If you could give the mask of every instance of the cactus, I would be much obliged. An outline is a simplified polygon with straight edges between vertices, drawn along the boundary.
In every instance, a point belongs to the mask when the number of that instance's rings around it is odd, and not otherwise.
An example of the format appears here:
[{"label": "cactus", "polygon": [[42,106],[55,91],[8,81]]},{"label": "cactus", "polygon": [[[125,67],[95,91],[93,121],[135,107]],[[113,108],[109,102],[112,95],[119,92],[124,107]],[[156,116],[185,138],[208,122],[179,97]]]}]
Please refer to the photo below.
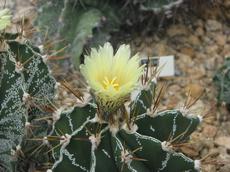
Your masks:
[{"label": "cactus", "polygon": [[217,98],[219,103],[224,102],[228,105],[226,106],[229,107],[230,103],[230,70],[230,57],[227,57],[224,62],[223,66],[218,69],[213,79],[214,83],[215,84],[217,88],[218,94]]},{"label": "cactus", "polygon": [[[137,116],[134,122],[130,122],[130,130],[126,125],[116,133],[113,132],[113,128],[107,123],[103,123],[97,121],[98,117],[96,113],[96,105],[88,104],[81,107],[76,106],[71,110],[61,113],[59,120],[54,124],[53,136],[57,140],[52,142],[54,147],[61,146],[53,150],[53,154],[56,161],[53,166],[53,171],[57,172],[65,170],[72,171],[156,171],[184,171],[189,170],[194,171],[198,170],[197,165],[198,161],[194,161],[184,155],[173,150],[173,145],[183,143],[189,139],[189,135],[194,131],[200,122],[199,118],[195,116],[187,116],[178,110],[170,110],[154,114],[155,113],[144,113]],[[142,98],[134,101],[144,101]],[[150,94],[146,94],[146,96],[151,96]]]},{"label": "cactus", "polygon": [[40,8],[38,17],[36,24],[50,39],[54,37],[54,40],[63,40],[55,48],[59,50],[66,46],[66,55],[71,57],[75,67],[78,69],[81,61],[80,58],[83,52],[87,51],[89,47],[92,48],[99,44],[102,44],[109,40],[113,40],[112,34],[119,30],[121,26],[132,29],[134,25],[142,26],[144,22],[149,22],[149,17],[157,17],[160,12],[160,14],[164,13],[169,17],[173,8],[181,5],[184,0],[159,0],[155,1],[146,0],[128,1],[100,0],[89,0],[85,1],[67,0],[49,0],[49,1],[40,1]]},{"label": "cactus", "polygon": [[[55,49],[61,49],[66,46],[66,50],[68,57],[70,55],[74,64],[77,69],[80,64],[80,57],[85,47],[85,46],[89,45],[93,46],[104,43],[106,41],[110,38],[109,33],[114,30],[118,27],[119,20],[115,14],[115,9],[110,6],[104,1],[77,1],[73,0],[59,1],[52,0],[50,1],[44,3],[46,4],[41,4],[41,12],[36,22],[39,28],[45,32],[48,31],[49,35],[54,37],[59,40],[64,40],[57,45]],[[45,28],[44,26],[49,26],[49,28]],[[96,39],[92,39],[95,35]]]},{"label": "cactus", "polygon": [[[44,108],[49,105],[53,98],[54,94],[54,88],[56,83],[54,79],[50,74],[47,65],[42,61],[46,58],[40,54],[38,48],[31,45],[29,41],[26,40],[16,41],[20,39],[18,34],[0,33],[1,43],[0,62],[1,66],[0,83],[0,97],[1,95],[0,104],[1,104],[0,117],[1,124],[0,129],[1,134],[0,141],[1,146],[0,151],[0,165],[7,171],[12,171],[13,168],[17,168],[17,160],[20,159],[18,154],[23,153],[24,159],[27,155],[26,150],[31,149],[25,145],[28,141],[29,137],[28,133],[29,129],[28,127],[33,125],[33,120],[41,116],[45,116]],[[38,129],[32,129],[35,135]],[[43,131],[43,134],[47,136],[47,132]],[[43,128],[43,130],[47,130],[47,128]]]},{"label": "cactus", "polygon": [[[46,138],[52,146],[52,153],[55,161],[52,167],[49,171],[60,172],[65,170],[70,172],[91,171],[89,172],[99,171],[161,171],[199,171],[200,161],[191,159],[183,154],[178,152],[177,146],[188,141],[190,135],[197,127],[201,121],[201,117],[188,113],[185,109],[177,110],[169,110],[157,112],[155,107],[156,89],[156,79],[150,80],[143,85],[132,97],[128,107],[119,102],[124,102],[122,87],[114,77],[112,80],[105,78],[103,87],[105,92],[97,92],[96,81],[89,82],[93,99],[86,103],[77,105],[71,109],[67,109],[55,114],[56,117],[54,122],[52,134]],[[83,74],[89,80],[94,74],[87,72],[92,72],[90,67],[94,68],[91,64],[97,65],[97,62],[104,63],[108,63],[102,58],[109,59],[113,51],[108,43],[106,44],[97,51],[93,50],[86,62],[85,67],[80,68]],[[119,59],[121,56],[129,55],[129,47],[122,45],[115,56]],[[124,62],[126,66],[126,72],[129,71],[129,65],[134,69],[135,60],[126,63],[121,59],[119,66]],[[114,100],[113,97],[108,97],[113,93],[112,86],[120,97]],[[103,74],[111,71],[115,72],[113,68],[108,68],[106,72],[106,67],[101,70]],[[121,73],[120,79],[124,82],[125,76]],[[114,67],[119,73],[123,69]],[[95,76],[100,76],[100,70]],[[127,79],[133,78],[129,74]],[[131,80],[134,84],[136,80]],[[107,91],[111,92],[107,96]],[[134,76],[140,74],[137,72]],[[138,56],[133,56],[134,59]]]}]

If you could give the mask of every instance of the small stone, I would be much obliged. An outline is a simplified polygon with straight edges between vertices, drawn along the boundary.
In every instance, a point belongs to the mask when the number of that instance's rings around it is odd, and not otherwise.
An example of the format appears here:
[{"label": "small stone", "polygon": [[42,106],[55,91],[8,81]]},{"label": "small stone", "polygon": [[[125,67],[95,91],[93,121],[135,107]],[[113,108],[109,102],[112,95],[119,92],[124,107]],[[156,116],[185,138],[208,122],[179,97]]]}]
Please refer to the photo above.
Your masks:
[{"label": "small stone", "polygon": [[202,172],[216,172],[216,168],[215,165],[209,164],[206,165],[205,164],[202,170]]},{"label": "small stone", "polygon": [[197,80],[201,79],[206,76],[206,72],[207,72],[204,67],[200,64],[199,66],[198,64],[196,68],[188,68],[187,71],[189,74],[189,78],[192,80]]},{"label": "small stone", "polygon": [[180,49],[180,52],[183,54],[187,55],[191,57],[193,57],[195,53],[193,48],[191,47],[184,47]]},{"label": "small stone", "polygon": [[198,59],[203,60],[201,59],[206,59],[207,57],[207,55],[203,53],[199,52],[196,52],[195,54],[195,58]]},{"label": "small stone", "polygon": [[226,43],[227,38],[226,35],[221,34],[217,34],[215,38],[214,38],[217,44],[221,46],[224,46]]},{"label": "small stone", "polygon": [[228,58],[226,57],[230,57],[230,44],[225,44],[223,47],[222,51],[220,55],[223,57]]},{"label": "small stone", "polygon": [[204,29],[202,27],[198,27],[195,31],[195,35],[200,36],[204,36]]},{"label": "small stone", "polygon": [[166,105],[167,103],[167,108],[170,109],[172,109],[176,107],[179,101],[180,101],[178,97],[174,95],[175,96],[170,96],[169,100],[168,98]]},{"label": "small stone", "polygon": [[210,32],[214,31],[218,31],[222,29],[222,24],[215,20],[207,20],[205,27],[207,31],[212,31]]},{"label": "small stone", "polygon": [[193,35],[190,35],[188,39],[188,43],[194,46],[199,46],[200,44],[200,40],[197,36]]},{"label": "small stone", "polygon": [[208,45],[213,45],[214,44],[214,40],[211,39],[210,34],[209,34],[206,36],[201,37],[203,44],[207,46]]},{"label": "small stone", "polygon": [[169,37],[172,37],[180,35],[187,35],[188,33],[188,31],[187,27],[186,27],[183,25],[175,25],[171,26],[167,31],[167,35],[168,33]]},{"label": "small stone", "polygon": [[154,48],[154,53],[158,55],[156,56],[162,56],[167,55],[167,53],[166,48],[167,50],[166,46],[167,47],[166,43],[161,43],[157,44]]},{"label": "small stone", "polygon": [[217,52],[219,48],[217,45],[212,45],[205,47],[205,49],[207,54],[212,56],[217,53]]},{"label": "small stone", "polygon": [[204,23],[203,20],[199,19],[195,22],[195,24],[193,25],[198,26],[202,28],[204,24],[202,23]]},{"label": "small stone", "polygon": [[225,148],[230,149],[230,137],[224,136],[219,136],[221,137],[217,137],[215,140],[215,144],[218,144],[216,145],[227,147]]},{"label": "small stone", "polygon": [[207,137],[207,138],[211,138],[215,137],[215,136],[217,132],[217,128],[216,127],[212,125],[207,124],[205,125],[204,126],[203,131],[203,135]]},{"label": "small stone", "polygon": [[230,164],[225,164],[224,166],[220,168],[219,172],[230,172]]},{"label": "small stone", "polygon": [[224,0],[224,4],[223,2],[224,6],[224,7],[229,8],[230,8],[230,1],[228,0]]},{"label": "small stone", "polygon": [[145,47],[144,51],[148,57],[151,57],[155,55],[155,53],[152,47]]},{"label": "small stone", "polygon": [[196,98],[200,96],[204,91],[204,88],[202,87],[198,84],[190,84],[185,88],[187,89],[185,89],[187,93],[189,93],[192,98]]}]

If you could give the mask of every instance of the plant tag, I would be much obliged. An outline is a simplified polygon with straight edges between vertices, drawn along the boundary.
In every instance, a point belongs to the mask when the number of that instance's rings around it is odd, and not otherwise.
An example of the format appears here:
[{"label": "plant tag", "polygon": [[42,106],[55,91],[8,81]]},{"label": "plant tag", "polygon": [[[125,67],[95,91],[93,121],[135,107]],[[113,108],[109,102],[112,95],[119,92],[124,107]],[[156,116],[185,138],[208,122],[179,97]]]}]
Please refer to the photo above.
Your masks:
[{"label": "plant tag", "polygon": [[175,74],[175,67],[174,56],[170,55],[172,56],[161,56],[159,59],[159,65],[158,63],[159,69],[159,77],[167,77],[174,76]]},{"label": "plant tag", "polygon": [[[150,68],[155,67],[157,67],[159,71],[159,77],[170,77],[175,76],[175,63],[174,56],[172,55],[168,56],[152,57],[149,58],[150,62]],[[141,63],[143,64],[147,64],[148,62],[148,58],[144,57],[143,59],[142,57]]]}]

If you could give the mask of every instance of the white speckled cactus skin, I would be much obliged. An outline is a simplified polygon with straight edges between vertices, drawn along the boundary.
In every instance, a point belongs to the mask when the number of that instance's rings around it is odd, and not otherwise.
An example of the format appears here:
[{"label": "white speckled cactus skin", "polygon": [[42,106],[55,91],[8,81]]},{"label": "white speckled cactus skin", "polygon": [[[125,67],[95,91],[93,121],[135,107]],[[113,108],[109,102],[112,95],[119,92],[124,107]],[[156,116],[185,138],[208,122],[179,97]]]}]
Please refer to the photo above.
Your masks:
[{"label": "white speckled cactus skin", "polygon": [[[32,124],[31,118],[34,118],[37,114],[44,115],[42,108],[49,104],[48,100],[53,100],[54,88],[56,82],[50,74],[46,65],[42,59],[38,48],[34,47],[27,41],[22,43],[12,40],[5,40],[2,42],[7,45],[4,51],[0,51],[0,62],[1,66],[0,81],[0,136],[0,165],[7,171],[12,171],[12,166],[17,159],[17,151],[23,148],[23,137],[27,137],[27,127]],[[4,38],[4,34],[0,36]]]}]

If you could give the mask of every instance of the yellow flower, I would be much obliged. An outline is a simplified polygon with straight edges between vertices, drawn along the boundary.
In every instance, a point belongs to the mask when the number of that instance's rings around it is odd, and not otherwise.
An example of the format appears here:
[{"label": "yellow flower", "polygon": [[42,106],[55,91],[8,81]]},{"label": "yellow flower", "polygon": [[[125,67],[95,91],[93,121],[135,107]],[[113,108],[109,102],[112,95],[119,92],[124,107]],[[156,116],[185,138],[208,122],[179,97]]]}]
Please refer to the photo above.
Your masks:
[{"label": "yellow flower", "polygon": [[88,83],[92,90],[98,104],[103,108],[104,112],[116,110],[126,99],[130,93],[137,85],[139,77],[142,76],[143,66],[139,67],[139,58],[138,53],[131,58],[130,57],[131,54],[129,45],[121,45],[117,51],[114,56],[113,48],[110,43],[105,43],[103,47],[99,47],[98,51],[97,49],[92,49],[90,55],[85,57],[85,64],[80,66],[81,71]]},{"label": "yellow flower", "polygon": [[0,10],[0,31],[4,29],[9,25],[10,25],[11,21],[11,15],[9,9],[2,9],[4,10]]}]

